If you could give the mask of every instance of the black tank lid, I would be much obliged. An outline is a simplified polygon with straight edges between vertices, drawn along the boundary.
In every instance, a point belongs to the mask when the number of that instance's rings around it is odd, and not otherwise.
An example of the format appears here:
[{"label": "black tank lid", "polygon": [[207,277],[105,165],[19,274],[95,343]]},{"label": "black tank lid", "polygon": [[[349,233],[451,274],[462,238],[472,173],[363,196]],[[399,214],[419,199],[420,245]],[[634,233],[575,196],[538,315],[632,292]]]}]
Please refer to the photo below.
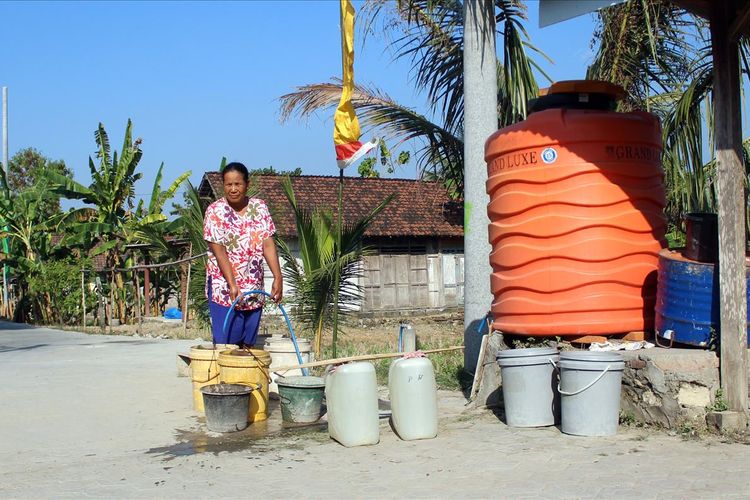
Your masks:
[{"label": "black tank lid", "polygon": [[623,98],[626,94],[622,87],[608,82],[592,80],[572,80],[557,82],[548,88],[540,90],[538,98],[528,100],[528,114],[549,109],[561,108],[566,109],[583,109],[613,111],[618,100]]}]

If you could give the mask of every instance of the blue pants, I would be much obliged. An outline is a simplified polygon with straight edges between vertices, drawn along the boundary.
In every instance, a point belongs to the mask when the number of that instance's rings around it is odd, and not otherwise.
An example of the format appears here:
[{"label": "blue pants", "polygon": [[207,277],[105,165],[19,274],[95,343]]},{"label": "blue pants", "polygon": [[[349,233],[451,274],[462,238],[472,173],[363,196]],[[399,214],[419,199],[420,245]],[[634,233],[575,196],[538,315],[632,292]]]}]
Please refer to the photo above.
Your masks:
[{"label": "blue pants", "polygon": [[214,344],[237,344],[252,347],[256,340],[260,323],[262,308],[250,310],[233,310],[228,325],[226,333],[222,330],[227,314],[232,308],[214,303],[209,298],[209,309],[211,321],[213,340]]}]

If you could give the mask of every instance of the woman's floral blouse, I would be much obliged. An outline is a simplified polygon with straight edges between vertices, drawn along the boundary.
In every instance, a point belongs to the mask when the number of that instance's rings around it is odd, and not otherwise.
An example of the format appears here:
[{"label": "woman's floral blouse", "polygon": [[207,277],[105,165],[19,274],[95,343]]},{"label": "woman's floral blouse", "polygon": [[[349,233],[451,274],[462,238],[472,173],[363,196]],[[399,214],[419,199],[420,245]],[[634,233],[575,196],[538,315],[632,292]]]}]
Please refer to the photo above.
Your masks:
[{"label": "woman's floral blouse", "polygon": [[[245,213],[241,215],[228,204],[225,198],[221,198],[207,207],[204,219],[204,240],[224,246],[235,274],[236,283],[241,292],[264,288],[263,241],[275,234],[275,226],[264,201],[256,198],[250,198]],[[229,284],[222,274],[215,256],[209,249],[207,268],[207,296],[211,301],[223,306],[230,306],[232,302],[229,296]],[[243,310],[255,309],[263,305],[263,296],[253,294],[238,303],[237,308]]]}]

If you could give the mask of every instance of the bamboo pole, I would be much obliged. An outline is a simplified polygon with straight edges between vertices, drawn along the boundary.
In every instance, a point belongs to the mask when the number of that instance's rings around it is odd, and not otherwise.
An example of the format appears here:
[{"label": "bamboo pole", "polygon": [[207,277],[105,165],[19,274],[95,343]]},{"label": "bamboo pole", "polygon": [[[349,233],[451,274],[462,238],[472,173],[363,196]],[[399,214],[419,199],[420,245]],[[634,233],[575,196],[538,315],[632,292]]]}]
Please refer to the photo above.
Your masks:
[{"label": "bamboo pole", "polygon": [[81,274],[82,298],[82,330],[85,331],[86,325],[86,305],[85,282],[85,271],[82,267]]},{"label": "bamboo pole", "polygon": [[[186,288],[185,297],[183,305],[183,334],[186,334],[187,330],[188,312],[189,308],[188,303],[189,299],[191,274],[192,262],[188,262],[187,267],[187,281]],[[189,258],[192,257],[192,241],[189,246],[189,250],[188,252]]]},{"label": "bamboo pole", "polygon": [[115,282],[114,275],[114,271],[112,271],[110,278],[111,278],[110,289],[110,302],[108,310],[109,315],[108,313],[109,334],[112,335],[112,324],[114,312],[114,286]]},{"label": "bamboo pole", "polygon": [[[299,368],[305,368],[323,366],[334,364],[340,364],[352,361],[359,361],[379,359],[395,358],[404,356],[404,353],[381,353],[377,354],[361,355],[317,361],[294,365],[284,366],[273,369],[274,373]],[[464,346],[454,346],[450,347],[421,351],[422,353],[427,354],[460,350],[464,350]]]},{"label": "bamboo pole", "polygon": [[142,324],[141,305],[140,282],[137,268],[133,271],[134,277],[135,287],[136,305],[135,309],[136,309],[137,320],[138,324],[137,329],[137,333],[140,335],[142,332]]},{"label": "bamboo pole", "polygon": [[337,353],[338,314],[340,287],[341,263],[342,248],[341,248],[343,208],[343,184],[344,182],[343,169],[340,169],[339,174],[338,201],[337,228],[337,237],[335,245],[335,265],[334,292],[333,317],[332,346],[332,352],[335,357]]}]

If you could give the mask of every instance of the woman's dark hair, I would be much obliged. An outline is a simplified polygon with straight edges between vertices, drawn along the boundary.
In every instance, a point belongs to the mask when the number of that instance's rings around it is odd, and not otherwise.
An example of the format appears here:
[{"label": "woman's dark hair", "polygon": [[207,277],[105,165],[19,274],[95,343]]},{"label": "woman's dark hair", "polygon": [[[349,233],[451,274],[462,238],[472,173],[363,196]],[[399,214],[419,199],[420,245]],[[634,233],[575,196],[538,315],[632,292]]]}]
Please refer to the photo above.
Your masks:
[{"label": "woman's dark hair", "polygon": [[245,182],[249,182],[249,172],[247,168],[244,164],[237,162],[231,162],[226,165],[222,171],[222,179],[224,179],[225,174],[228,172],[234,171],[242,174]]}]

